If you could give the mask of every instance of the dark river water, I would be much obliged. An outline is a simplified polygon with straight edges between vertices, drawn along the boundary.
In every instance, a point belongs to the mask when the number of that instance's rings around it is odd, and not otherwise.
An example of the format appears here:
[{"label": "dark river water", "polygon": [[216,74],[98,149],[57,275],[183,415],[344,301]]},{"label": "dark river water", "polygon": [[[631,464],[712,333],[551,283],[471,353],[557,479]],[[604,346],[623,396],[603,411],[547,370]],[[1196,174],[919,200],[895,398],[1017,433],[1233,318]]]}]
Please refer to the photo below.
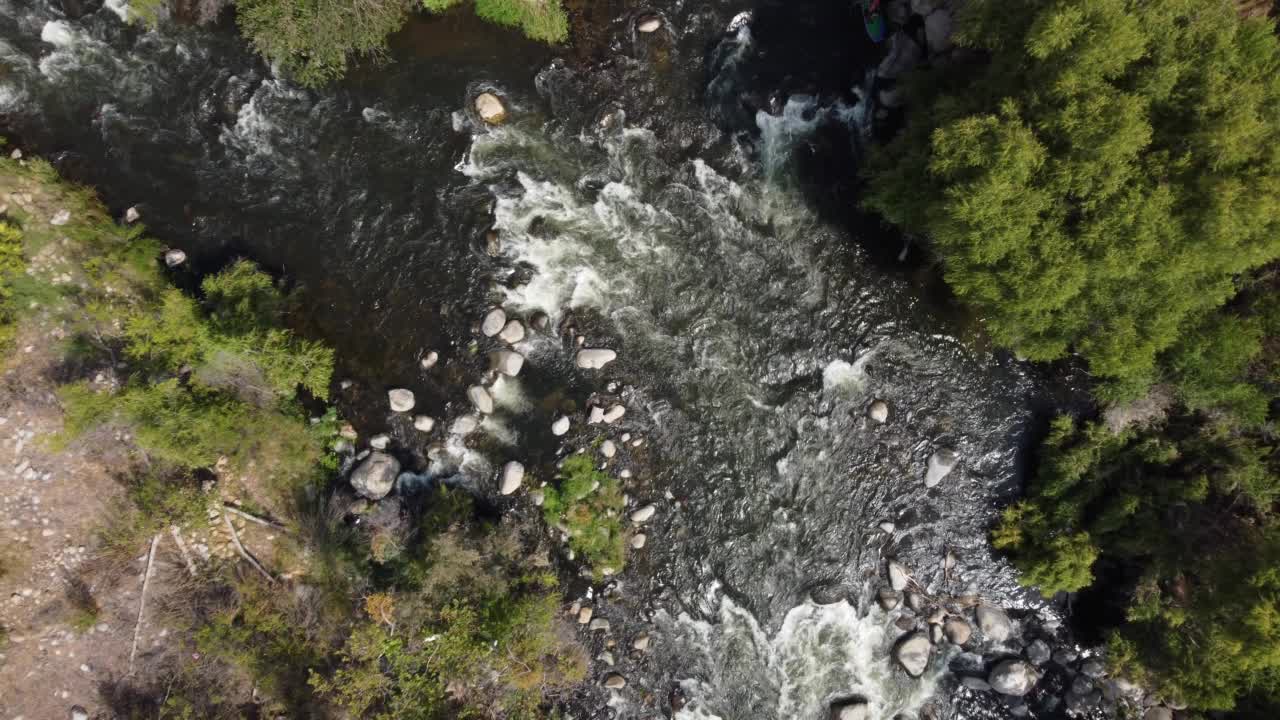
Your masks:
[{"label": "dark river water", "polygon": [[[1008,565],[992,556],[985,537],[997,510],[1017,489],[1021,458],[1043,398],[1041,384],[1016,363],[958,340],[945,306],[923,304],[909,276],[876,260],[889,238],[876,222],[850,211],[856,199],[840,181],[857,175],[850,143],[868,112],[851,92],[877,57],[849,3],[816,1],[589,2],[577,46],[560,54],[460,14],[415,22],[393,41],[392,63],[356,69],[344,83],[319,91],[300,90],[257,61],[229,26],[144,31],[124,24],[110,6],[69,16],[55,2],[0,0],[0,128],[74,177],[97,186],[117,210],[136,203],[156,235],[189,252],[196,272],[243,254],[286,276],[306,300],[296,324],[338,347],[341,375],[355,382],[337,396],[365,434],[389,430],[405,453],[488,490],[502,461],[549,462],[558,445],[548,429],[558,410],[601,392],[627,404],[624,430],[647,442],[620,455],[637,470],[628,490],[637,503],[657,503],[648,543],[597,604],[624,638],[644,628],[656,636],[651,654],[614,653],[632,688],[607,700],[617,717],[655,717],[676,685],[688,701],[683,718],[821,718],[833,697],[864,694],[877,718],[917,713],[930,699],[943,714],[994,713],[951,696],[941,656],[922,680],[906,680],[885,658],[897,633],[870,601],[886,557],[898,557],[932,592],[975,593],[1016,608],[1029,602]],[[472,353],[477,318],[495,301],[518,313],[547,312],[553,331],[526,339],[527,371],[496,389],[500,411],[465,443],[446,429],[467,410],[462,391],[483,373],[483,353]],[[413,388],[424,411],[446,420],[431,438],[385,416],[386,387]],[[560,324],[573,324],[591,345],[618,349],[619,361],[594,374],[573,368],[571,344],[554,335]],[[513,120],[487,131],[469,108],[481,89],[507,98]],[[926,459],[938,448],[955,449],[961,462],[940,485],[925,488]],[[664,29],[647,36],[633,29],[638,12],[659,12]],[[885,426],[865,420],[866,405],[880,397],[893,408]],[[941,561],[948,548],[960,558],[957,572],[944,578]],[[485,232],[500,230],[500,253],[486,252]],[[428,372],[418,362],[432,350],[441,360]]]}]

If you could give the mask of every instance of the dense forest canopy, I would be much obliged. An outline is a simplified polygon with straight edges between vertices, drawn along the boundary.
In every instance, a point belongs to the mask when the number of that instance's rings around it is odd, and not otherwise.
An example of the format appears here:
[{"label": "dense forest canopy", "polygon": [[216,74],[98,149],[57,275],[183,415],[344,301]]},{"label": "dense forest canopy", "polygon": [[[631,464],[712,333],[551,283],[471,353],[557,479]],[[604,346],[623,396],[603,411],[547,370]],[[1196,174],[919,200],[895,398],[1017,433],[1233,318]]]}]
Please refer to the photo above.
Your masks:
[{"label": "dense forest canopy", "polygon": [[974,1],[959,15],[959,39],[970,53],[966,61],[916,74],[908,88],[914,103],[907,128],[874,158],[869,204],[895,223],[927,238],[955,295],[981,318],[996,341],[1033,360],[1052,360],[1078,353],[1097,379],[1096,394],[1111,409],[1099,420],[1058,417],[1040,450],[1027,499],[1008,508],[992,539],[1023,571],[1023,581],[1047,594],[1087,590],[1091,603],[1117,609],[1119,619],[1111,628],[1110,659],[1116,671],[1156,689],[1163,698],[1202,709],[1275,707],[1280,685],[1280,526],[1276,521],[1280,473],[1274,422],[1280,366],[1280,313],[1274,262],[1280,255],[1280,46],[1271,21],[1241,18],[1231,2],[1195,0]]},{"label": "dense forest canopy", "polygon": [[1236,294],[1239,274],[1280,257],[1280,49],[1269,21],[1239,19],[1226,0],[1083,0],[1063,2],[975,0],[959,15],[959,41],[987,56],[987,63],[933,70],[911,88],[917,106],[907,130],[879,154],[872,169],[869,205],[903,228],[927,235],[955,294],[983,318],[995,340],[1032,360],[1053,360],[1077,351],[1103,383],[1103,397],[1129,400],[1160,378],[1156,359],[1205,316]]}]

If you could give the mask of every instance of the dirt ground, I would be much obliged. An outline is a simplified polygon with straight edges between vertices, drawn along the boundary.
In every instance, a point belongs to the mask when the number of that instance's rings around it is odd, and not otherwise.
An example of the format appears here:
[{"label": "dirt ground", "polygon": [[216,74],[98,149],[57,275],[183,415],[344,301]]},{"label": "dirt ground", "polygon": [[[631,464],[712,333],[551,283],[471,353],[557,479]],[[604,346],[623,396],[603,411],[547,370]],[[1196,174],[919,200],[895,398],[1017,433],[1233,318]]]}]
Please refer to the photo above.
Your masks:
[{"label": "dirt ground", "polygon": [[[62,428],[62,411],[54,390],[69,379],[61,365],[68,328],[53,309],[34,306],[21,319],[13,346],[1,354],[0,367],[0,720],[57,720],[63,718],[110,718],[98,695],[101,684],[127,680],[133,672],[145,673],[149,661],[161,662],[182,643],[156,606],[169,585],[191,572],[208,573],[225,563],[242,563],[225,524],[230,519],[248,552],[259,558],[272,558],[279,530],[222,510],[223,502],[244,494],[245,483],[219,482],[211,489],[208,527],[179,533],[181,548],[172,531],[159,534],[144,610],[139,623],[139,607],[150,545],[143,541],[133,559],[104,561],[99,533],[122,503],[125,491],[120,478],[129,472],[134,454],[126,432],[104,428],[59,448],[51,440]],[[78,271],[61,230],[75,228],[75,217],[65,226],[50,223],[64,207],[59,191],[0,167],[0,214],[21,212],[24,227],[41,236],[39,252],[30,261],[31,273],[48,282],[76,282]],[[116,381],[107,369],[83,377],[102,388]]]}]

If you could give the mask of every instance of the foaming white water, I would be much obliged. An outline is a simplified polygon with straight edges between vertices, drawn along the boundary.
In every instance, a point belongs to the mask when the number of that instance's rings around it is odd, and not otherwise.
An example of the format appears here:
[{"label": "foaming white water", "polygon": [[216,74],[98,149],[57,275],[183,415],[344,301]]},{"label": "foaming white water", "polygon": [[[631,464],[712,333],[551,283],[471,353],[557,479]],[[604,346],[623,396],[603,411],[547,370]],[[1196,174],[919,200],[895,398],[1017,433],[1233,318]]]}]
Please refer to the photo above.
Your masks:
[{"label": "foaming white water", "polygon": [[898,670],[889,658],[895,637],[889,630],[891,619],[877,609],[861,612],[845,601],[825,606],[808,601],[788,612],[780,628],[771,638],[752,614],[713,587],[707,598],[714,606],[708,620],[696,619],[685,612],[674,618],[661,612],[655,620],[676,645],[675,649],[700,675],[680,682],[689,702],[676,717],[682,720],[711,720],[749,717],[758,708],[774,708],[771,717],[792,719],[824,717],[833,701],[854,696],[866,698],[871,718],[888,720],[900,713],[915,714],[933,694],[945,665],[945,658],[936,657],[923,678],[911,679]]},{"label": "foaming white water", "polygon": [[124,22],[128,22],[131,16],[131,12],[128,0],[105,0],[104,5],[108,10],[115,14]]},{"label": "foaming white water", "polygon": [[829,363],[823,370],[823,385],[825,391],[854,392],[862,390],[865,382],[865,376],[856,365],[840,360],[836,360]]}]

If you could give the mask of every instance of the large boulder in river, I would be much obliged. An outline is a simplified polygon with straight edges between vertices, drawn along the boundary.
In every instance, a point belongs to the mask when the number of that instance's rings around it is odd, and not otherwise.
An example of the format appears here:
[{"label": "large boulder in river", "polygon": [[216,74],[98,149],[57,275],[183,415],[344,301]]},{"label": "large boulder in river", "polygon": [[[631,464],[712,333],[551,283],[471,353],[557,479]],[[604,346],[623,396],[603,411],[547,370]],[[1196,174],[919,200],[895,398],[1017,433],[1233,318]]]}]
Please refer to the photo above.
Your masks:
[{"label": "large boulder in river", "polygon": [[400,469],[400,462],[393,457],[383,452],[373,452],[351,473],[350,482],[353,488],[359,495],[372,500],[380,500],[390,493],[393,488]]},{"label": "large boulder in river", "polygon": [[960,459],[955,451],[948,449],[939,449],[932,454],[928,460],[925,482],[927,488],[934,487],[951,472]]},{"label": "large boulder in river", "polygon": [[978,624],[985,638],[993,642],[1002,643],[1009,639],[1013,631],[1012,621],[1004,610],[998,607],[984,604],[977,608],[976,613]]},{"label": "large boulder in river", "polygon": [[995,666],[988,677],[988,682],[995,691],[1003,695],[1022,696],[1029,692],[1038,679],[1036,672],[1030,664],[1021,660],[1005,660]]},{"label": "large boulder in river", "polygon": [[482,120],[491,125],[498,125],[505,121],[507,114],[506,108],[499,97],[489,92],[483,92],[475,98],[475,107]]},{"label": "large boulder in river", "polygon": [[968,642],[971,636],[971,627],[966,621],[960,618],[950,618],[943,624],[943,631],[948,641],[956,645],[963,645]]},{"label": "large boulder in river", "polygon": [[490,354],[490,362],[493,369],[502,374],[511,377],[518,376],[523,366],[524,360],[524,356],[517,352],[511,350],[503,349],[494,352]]},{"label": "large boulder in river", "polygon": [[492,414],[494,411],[494,402],[492,396],[486,388],[477,385],[467,389],[467,397],[476,409],[483,414]]},{"label": "large boulder in river", "polygon": [[920,677],[927,669],[932,645],[927,635],[921,632],[915,632],[898,642],[893,651],[894,658],[911,677]]},{"label": "large boulder in river", "polygon": [[505,311],[501,308],[493,308],[486,314],[481,323],[481,331],[484,336],[488,337],[492,337],[498,334],[505,326],[507,319]]}]

